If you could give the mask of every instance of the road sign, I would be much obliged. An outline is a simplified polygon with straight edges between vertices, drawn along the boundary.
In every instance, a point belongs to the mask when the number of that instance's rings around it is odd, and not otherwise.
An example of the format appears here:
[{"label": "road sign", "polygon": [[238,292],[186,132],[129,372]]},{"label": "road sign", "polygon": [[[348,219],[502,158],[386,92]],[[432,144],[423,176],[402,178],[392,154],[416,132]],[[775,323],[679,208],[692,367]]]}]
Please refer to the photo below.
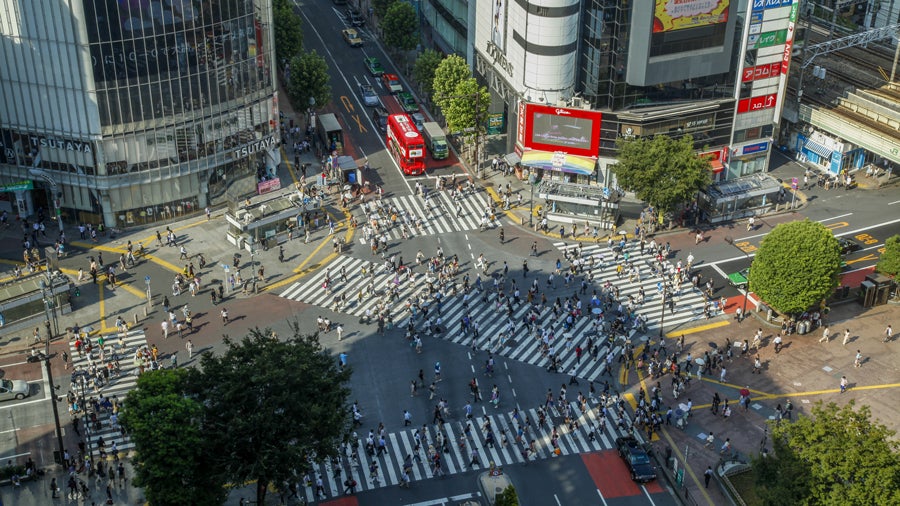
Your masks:
[{"label": "road sign", "polygon": [[149,285],[151,280],[151,276],[150,275],[146,275],[148,276],[145,276],[145,282]]},{"label": "road sign", "polygon": [[791,187],[793,190],[797,190],[799,186],[799,182],[797,177],[793,177],[792,180]]}]

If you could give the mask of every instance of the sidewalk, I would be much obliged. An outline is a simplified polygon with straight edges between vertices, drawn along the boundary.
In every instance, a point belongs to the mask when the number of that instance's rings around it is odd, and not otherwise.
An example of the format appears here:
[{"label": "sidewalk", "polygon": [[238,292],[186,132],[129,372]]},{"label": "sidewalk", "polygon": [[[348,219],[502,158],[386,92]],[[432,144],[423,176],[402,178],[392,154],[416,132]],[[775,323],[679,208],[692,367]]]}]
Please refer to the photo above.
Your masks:
[{"label": "sidewalk", "polygon": [[[707,490],[703,485],[703,474],[708,465],[717,470],[724,457],[719,451],[726,438],[730,439],[737,458],[744,461],[764,449],[772,450],[765,423],[775,418],[777,405],[785,405],[789,398],[794,406],[793,417],[808,415],[810,407],[817,401],[843,403],[853,399],[871,407],[874,418],[896,431],[900,428],[900,407],[884,401],[884,392],[899,389],[898,342],[882,343],[881,336],[886,323],[900,321],[900,305],[891,304],[864,311],[854,302],[834,307],[828,318],[833,333],[829,343],[819,343],[821,328],[810,334],[786,336],[782,351],[776,354],[771,343],[778,329],[752,317],[739,323],[732,318],[725,319],[727,325],[709,329],[704,326],[669,333],[669,350],[673,349],[671,340],[685,333],[684,357],[689,351],[695,358],[724,345],[727,338],[733,343],[752,339],[756,330],[762,327],[764,339],[759,353],[763,366],[761,375],[752,374],[754,351],[741,358],[739,347],[734,349],[734,360],[724,362],[727,373],[725,382],[719,382],[719,370],[712,371],[699,382],[694,380],[676,402],[684,403],[691,399],[694,407],[687,426],[683,430],[666,425],[652,444],[660,455],[672,454],[680,469],[687,463],[684,484],[689,494],[697,504],[719,505],[728,503],[717,477]],[[656,381],[642,376],[639,383],[632,383],[630,388],[633,393],[641,386],[647,393],[657,381],[661,382],[664,405],[673,404],[669,377],[664,376]],[[712,414],[710,401],[717,392],[723,401],[728,399],[734,413],[728,419]],[[737,402],[741,388],[750,389],[750,409],[743,411]],[[842,375],[849,377],[851,388],[844,394],[839,394],[839,382]],[[839,329],[851,328],[851,342],[842,347]],[[852,367],[857,349],[865,356],[862,368]],[[704,447],[706,437],[711,431],[716,439],[710,449]],[[653,338],[651,347],[658,343]]]}]

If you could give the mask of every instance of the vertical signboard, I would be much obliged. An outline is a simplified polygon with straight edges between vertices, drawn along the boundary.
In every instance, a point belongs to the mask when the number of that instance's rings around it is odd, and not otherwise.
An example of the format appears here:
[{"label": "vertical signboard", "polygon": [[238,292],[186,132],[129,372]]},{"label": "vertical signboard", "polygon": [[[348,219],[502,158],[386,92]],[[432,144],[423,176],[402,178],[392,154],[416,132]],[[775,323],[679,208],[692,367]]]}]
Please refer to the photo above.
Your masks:
[{"label": "vertical signboard", "polygon": [[781,62],[781,73],[779,78],[779,82],[775,109],[773,113],[773,122],[777,124],[780,120],[782,114],[788,78],[788,72],[791,60],[793,47],[794,43],[795,29],[799,11],[799,1],[791,4],[790,14],[788,20],[788,37],[783,50]]}]

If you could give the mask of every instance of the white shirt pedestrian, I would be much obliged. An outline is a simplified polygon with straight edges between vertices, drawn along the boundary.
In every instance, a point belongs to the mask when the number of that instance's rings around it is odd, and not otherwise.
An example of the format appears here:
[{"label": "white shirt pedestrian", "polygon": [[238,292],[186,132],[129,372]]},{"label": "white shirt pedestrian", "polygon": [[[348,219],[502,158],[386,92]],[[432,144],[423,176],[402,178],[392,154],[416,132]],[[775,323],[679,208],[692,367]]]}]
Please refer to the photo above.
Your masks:
[{"label": "white shirt pedestrian", "polygon": [[189,361],[192,357],[193,349],[193,344],[191,340],[187,340],[185,347],[188,352]]}]

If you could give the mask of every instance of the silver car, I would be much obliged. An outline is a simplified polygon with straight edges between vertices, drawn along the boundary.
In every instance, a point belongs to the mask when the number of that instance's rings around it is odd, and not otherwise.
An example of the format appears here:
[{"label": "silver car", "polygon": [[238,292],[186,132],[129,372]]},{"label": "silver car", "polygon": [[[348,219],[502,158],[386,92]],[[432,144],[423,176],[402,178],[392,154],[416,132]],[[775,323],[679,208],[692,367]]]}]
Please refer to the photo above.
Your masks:
[{"label": "silver car", "polygon": [[367,106],[374,107],[380,105],[379,98],[372,85],[363,83],[360,86],[360,90],[363,100],[364,104]]},{"label": "silver car", "polygon": [[425,118],[422,113],[417,112],[410,115],[417,130],[421,133],[424,128]]},{"label": "silver car", "polygon": [[29,390],[30,390],[28,383],[22,380],[16,380],[2,379],[0,382],[0,400],[8,400],[13,399],[20,400],[26,397],[30,394]]}]

